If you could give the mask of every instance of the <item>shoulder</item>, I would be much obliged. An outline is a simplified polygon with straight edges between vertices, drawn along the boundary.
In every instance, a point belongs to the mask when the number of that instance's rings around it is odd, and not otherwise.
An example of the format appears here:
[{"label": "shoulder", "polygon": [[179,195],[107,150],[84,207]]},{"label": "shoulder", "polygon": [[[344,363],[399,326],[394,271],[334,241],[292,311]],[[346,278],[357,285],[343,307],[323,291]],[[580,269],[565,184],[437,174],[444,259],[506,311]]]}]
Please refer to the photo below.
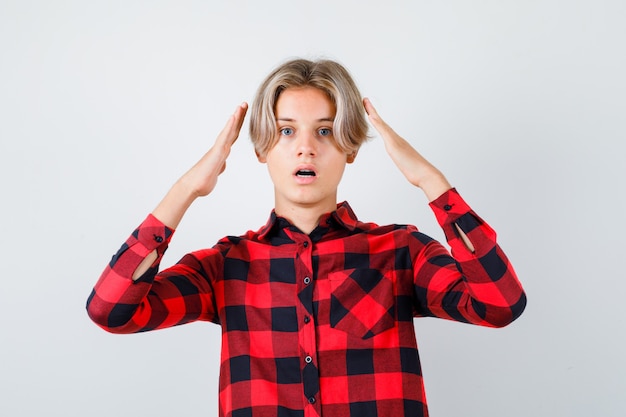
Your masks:
[{"label": "shoulder", "polygon": [[267,232],[267,224],[255,230],[250,230],[238,235],[228,235],[221,238],[212,248],[223,252],[232,249],[233,247],[244,246],[257,243],[263,243],[264,236]]},{"label": "shoulder", "polygon": [[355,234],[361,234],[364,236],[385,236],[394,239],[397,243],[407,244],[412,240],[416,240],[425,245],[435,240],[434,239],[423,233],[414,224],[389,224],[381,225],[371,222],[361,222],[359,221],[355,230]]}]

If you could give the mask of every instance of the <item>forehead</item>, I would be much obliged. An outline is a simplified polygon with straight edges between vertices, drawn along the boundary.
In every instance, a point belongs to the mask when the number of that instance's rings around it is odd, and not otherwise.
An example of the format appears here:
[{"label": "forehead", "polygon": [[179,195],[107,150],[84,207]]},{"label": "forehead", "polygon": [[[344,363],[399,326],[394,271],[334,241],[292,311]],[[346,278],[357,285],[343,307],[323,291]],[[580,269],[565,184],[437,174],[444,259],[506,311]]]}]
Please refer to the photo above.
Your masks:
[{"label": "forehead", "polygon": [[289,88],[282,91],[277,100],[275,111],[277,119],[286,118],[292,119],[309,117],[317,119],[326,119],[334,117],[336,110],[333,103],[325,91],[314,87],[300,87],[296,88]]}]

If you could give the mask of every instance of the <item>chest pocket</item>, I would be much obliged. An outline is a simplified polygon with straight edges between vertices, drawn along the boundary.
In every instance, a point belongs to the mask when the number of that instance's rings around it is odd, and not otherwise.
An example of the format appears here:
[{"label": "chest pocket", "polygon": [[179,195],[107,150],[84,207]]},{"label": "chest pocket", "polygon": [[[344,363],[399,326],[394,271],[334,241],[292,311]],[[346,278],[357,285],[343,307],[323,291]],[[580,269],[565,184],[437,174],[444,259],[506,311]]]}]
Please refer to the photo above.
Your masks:
[{"label": "chest pocket", "polygon": [[394,286],[393,281],[379,270],[361,268],[330,273],[328,277],[331,286],[330,313],[330,324],[332,328],[338,329],[366,340],[395,326],[395,305]]}]

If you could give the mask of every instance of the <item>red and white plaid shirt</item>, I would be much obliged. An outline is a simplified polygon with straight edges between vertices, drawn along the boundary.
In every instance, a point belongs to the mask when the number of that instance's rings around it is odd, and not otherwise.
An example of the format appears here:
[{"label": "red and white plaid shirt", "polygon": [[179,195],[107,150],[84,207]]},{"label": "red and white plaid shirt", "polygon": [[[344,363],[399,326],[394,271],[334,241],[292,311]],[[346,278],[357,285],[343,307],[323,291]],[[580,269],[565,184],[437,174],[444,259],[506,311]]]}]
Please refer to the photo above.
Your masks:
[{"label": "red and white plaid shirt", "polygon": [[[430,204],[445,234],[452,251],[409,225],[381,225],[359,222],[347,203],[339,204],[337,210],[322,217],[319,226],[307,236],[275,213],[260,230],[237,237],[224,237],[214,247],[190,253],[173,266],[158,273],[158,264],[174,232],[150,214],[110,261],[88,300],[87,307],[91,319],[109,332],[128,333],[159,329],[199,320],[220,324],[223,331],[218,414],[223,417],[386,416],[428,416],[413,321],[414,317],[430,316],[493,327],[505,326],[521,315],[526,303],[525,294],[505,254],[496,243],[496,233],[477,216],[453,188]],[[130,278],[143,259],[156,248],[159,255],[153,266],[136,282]],[[460,239],[455,224],[467,234],[475,249],[472,253]]]}]

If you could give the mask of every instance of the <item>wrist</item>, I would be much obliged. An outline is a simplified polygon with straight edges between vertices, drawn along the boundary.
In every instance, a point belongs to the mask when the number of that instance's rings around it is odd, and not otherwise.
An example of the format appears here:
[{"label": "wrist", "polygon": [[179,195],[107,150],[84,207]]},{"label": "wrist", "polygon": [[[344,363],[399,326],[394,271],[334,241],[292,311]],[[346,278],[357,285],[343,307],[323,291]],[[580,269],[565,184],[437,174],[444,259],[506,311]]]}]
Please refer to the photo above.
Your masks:
[{"label": "wrist", "polygon": [[169,193],[175,194],[180,201],[186,201],[193,202],[197,198],[202,196],[202,192],[198,187],[194,185],[195,183],[189,172],[178,179],[173,185],[169,191]]},{"label": "wrist", "polygon": [[183,216],[186,211],[196,198],[197,196],[187,184],[181,179],[174,184],[163,199],[154,210],[152,214],[164,224],[172,229],[176,229]]},{"label": "wrist", "polygon": [[447,191],[453,187],[451,185],[442,173],[436,170],[430,174],[422,178],[418,186],[423,190],[429,202],[432,202]]}]

